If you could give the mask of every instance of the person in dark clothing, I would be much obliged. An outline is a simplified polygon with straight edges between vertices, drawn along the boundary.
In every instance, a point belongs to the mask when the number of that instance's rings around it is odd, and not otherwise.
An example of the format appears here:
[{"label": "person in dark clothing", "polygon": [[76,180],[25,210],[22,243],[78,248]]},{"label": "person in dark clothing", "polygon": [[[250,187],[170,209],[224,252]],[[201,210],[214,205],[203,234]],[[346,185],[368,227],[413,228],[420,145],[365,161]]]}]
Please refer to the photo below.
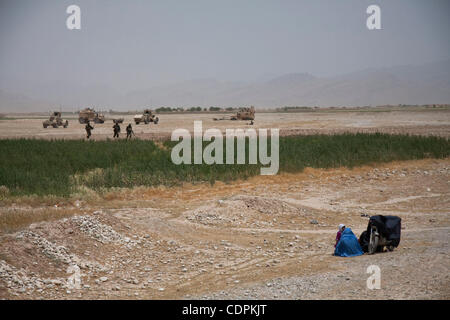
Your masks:
[{"label": "person in dark clothing", "polygon": [[134,133],[132,129],[131,123],[126,127],[127,139],[130,139]]},{"label": "person in dark clothing", "polygon": [[114,138],[119,138],[120,129],[120,125],[117,123],[115,123],[113,127],[114,131],[113,139]]},{"label": "person in dark clothing", "polygon": [[85,129],[87,134],[87,138],[88,140],[91,136],[91,130],[95,129],[91,126],[89,121],[88,121],[85,127]]}]

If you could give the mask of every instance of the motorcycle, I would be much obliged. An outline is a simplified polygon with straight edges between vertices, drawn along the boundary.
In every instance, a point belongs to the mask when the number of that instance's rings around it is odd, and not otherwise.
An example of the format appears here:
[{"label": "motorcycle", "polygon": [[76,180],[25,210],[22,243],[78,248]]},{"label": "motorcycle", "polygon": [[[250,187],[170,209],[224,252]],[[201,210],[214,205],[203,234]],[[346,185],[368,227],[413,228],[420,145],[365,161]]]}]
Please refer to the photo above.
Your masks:
[{"label": "motorcycle", "polygon": [[387,216],[378,215],[370,217],[367,229],[361,235],[359,241],[363,251],[373,255],[376,252],[383,252],[385,247],[386,247],[388,251],[392,251],[400,244],[401,224],[401,218],[394,216]]}]

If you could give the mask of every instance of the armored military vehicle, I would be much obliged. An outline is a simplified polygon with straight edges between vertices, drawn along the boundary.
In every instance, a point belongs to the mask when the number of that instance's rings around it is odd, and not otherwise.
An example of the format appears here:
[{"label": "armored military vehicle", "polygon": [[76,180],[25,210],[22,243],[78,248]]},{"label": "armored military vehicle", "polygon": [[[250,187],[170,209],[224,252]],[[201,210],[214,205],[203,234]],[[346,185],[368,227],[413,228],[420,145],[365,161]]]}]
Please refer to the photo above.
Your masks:
[{"label": "armored military vehicle", "polygon": [[231,117],[231,120],[254,120],[255,118],[255,110],[253,106],[249,108],[242,108],[237,112],[236,116]]},{"label": "armored military vehicle", "polygon": [[143,113],[143,114],[134,116],[134,120],[136,124],[137,125],[141,123],[142,122],[146,124],[151,123],[149,122],[154,122],[154,124],[158,124],[159,120],[159,118],[154,115],[150,109],[145,109]]},{"label": "armored military vehicle", "polygon": [[102,114],[95,111],[94,109],[90,108],[85,108],[79,112],[79,120],[80,124],[84,124],[88,122],[88,121],[92,121],[95,123],[104,123],[105,121],[105,116]]},{"label": "armored military vehicle", "polygon": [[50,126],[54,128],[58,128],[60,126],[64,126],[62,127],[67,128],[68,126],[68,120],[64,121],[61,116],[61,112],[53,112],[49,118],[48,120],[43,121],[43,128],[46,128]]},{"label": "armored military vehicle", "polygon": [[221,120],[252,120],[252,122],[255,118],[255,109],[252,105],[250,108],[242,108],[238,110],[237,114],[232,116],[229,118],[224,117],[220,118],[214,118],[212,119],[216,121]]}]

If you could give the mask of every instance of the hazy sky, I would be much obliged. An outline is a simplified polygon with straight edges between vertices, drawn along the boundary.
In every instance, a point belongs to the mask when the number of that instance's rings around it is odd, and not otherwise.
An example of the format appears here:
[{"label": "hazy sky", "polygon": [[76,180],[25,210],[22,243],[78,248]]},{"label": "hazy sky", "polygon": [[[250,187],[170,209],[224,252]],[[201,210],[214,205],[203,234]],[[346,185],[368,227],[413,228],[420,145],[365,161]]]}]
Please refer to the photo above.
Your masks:
[{"label": "hazy sky", "polygon": [[[308,0],[272,0],[180,0],[174,1],[126,0],[69,0],[0,0],[0,89],[19,83],[78,83],[110,86],[124,91],[145,88],[155,85],[200,78],[247,81],[294,72],[307,72],[319,76],[330,76],[368,68],[431,62],[450,58],[450,0],[424,0],[376,0]],[[382,30],[369,31],[366,27],[366,8],[371,4],[378,4],[381,8]],[[66,9],[71,3],[81,7],[81,30],[67,30],[66,25]]]}]

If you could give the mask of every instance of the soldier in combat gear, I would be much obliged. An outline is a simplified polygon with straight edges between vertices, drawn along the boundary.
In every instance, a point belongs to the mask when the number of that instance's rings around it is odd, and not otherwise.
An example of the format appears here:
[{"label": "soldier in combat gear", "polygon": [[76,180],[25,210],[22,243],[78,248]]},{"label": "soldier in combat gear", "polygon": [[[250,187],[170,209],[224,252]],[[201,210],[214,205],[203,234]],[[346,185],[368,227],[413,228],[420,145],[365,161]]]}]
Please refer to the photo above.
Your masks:
[{"label": "soldier in combat gear", "polygon": [[120,130],[120,125],[117,123],[115,123],[113,127],[114,131],[113,139],[114,138],[119,138],[119,134],[121,129]]},{"label": "soldier in combat gear", "polygon": [[127,139],[130,139],[134,133],[132,129],[131,123],[126,127]]},{"label": "soldier in combat gear", "polygon": [[87,134],[87,138],[88,140],[91,136],[91,130],[95,129],[91,126],[89,121],[88,121],[85,127],[85,129]]}]

